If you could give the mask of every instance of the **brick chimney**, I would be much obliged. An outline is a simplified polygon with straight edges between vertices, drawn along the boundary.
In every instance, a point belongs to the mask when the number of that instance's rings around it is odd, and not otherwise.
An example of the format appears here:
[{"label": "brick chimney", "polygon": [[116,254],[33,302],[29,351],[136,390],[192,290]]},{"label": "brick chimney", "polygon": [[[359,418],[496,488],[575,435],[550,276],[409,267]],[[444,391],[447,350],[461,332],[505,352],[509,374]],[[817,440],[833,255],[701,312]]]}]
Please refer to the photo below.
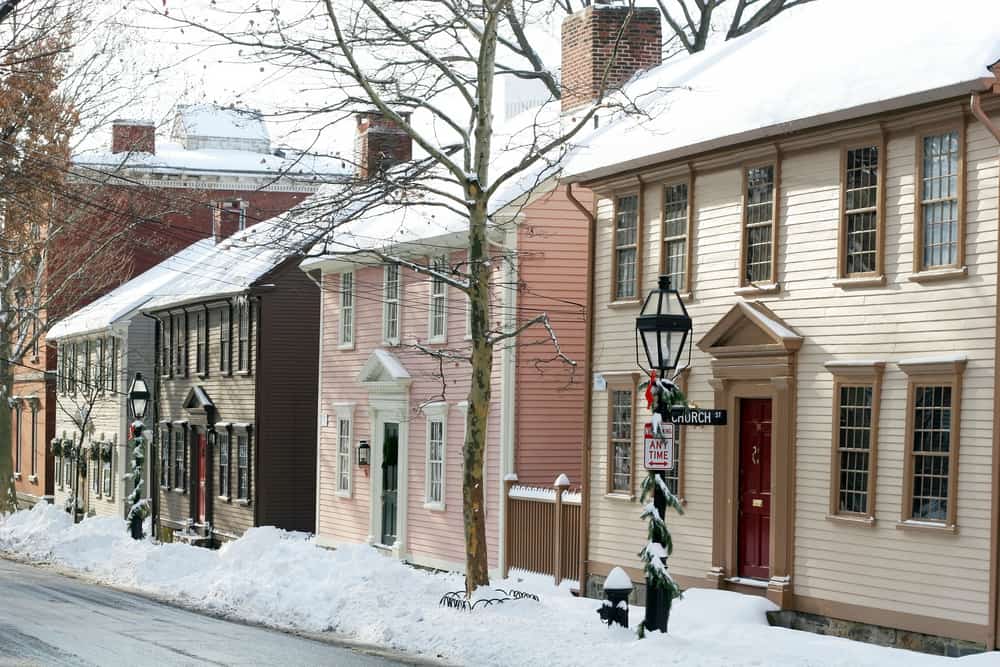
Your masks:
[{"label": "brick chimney", "polygon": [[135,152],[155,154],[155,126],[150,122],[131,120],[119,120],[113,121],[112,136],[112,153]]},{"label": "brick chimney", "polygon": [[[394,165],[412,160],[412,140],[407,133],[393,121],[377,111],[369,111],[357,114],[357,132],[356,143],[358,174],[360,179],[367,180],[375,174]],[[410,113],[400,113],[404,120],[409,121]]]},{"label": "brick chimney", "polygon": [[[564,19],[561,30],[562,65],[561,74],[561,106],[564,113],[596,100],[601,88],[601,80],[607,67],[611,63],[606,84],[607,91],[617,89],[637,72],[660,64],[662,47],[661,15],[658,7],[627,7],[596,3]],[[628,21],[615,54],[615,45],[619,30]]]}]

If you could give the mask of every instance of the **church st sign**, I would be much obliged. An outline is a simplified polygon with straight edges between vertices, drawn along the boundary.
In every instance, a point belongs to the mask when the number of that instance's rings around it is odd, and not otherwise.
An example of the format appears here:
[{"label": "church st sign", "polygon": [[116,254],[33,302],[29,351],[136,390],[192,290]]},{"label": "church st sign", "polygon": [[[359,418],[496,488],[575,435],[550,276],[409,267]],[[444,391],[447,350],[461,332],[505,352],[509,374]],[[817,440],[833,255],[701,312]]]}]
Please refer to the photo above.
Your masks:
[{"label": "church st sign", "polygon": [[722,426],[727,424],[727,411],[718,409],[688,408],[679,407],[671,409],[669,416],[670,420],[673,424],[684,425]]}]

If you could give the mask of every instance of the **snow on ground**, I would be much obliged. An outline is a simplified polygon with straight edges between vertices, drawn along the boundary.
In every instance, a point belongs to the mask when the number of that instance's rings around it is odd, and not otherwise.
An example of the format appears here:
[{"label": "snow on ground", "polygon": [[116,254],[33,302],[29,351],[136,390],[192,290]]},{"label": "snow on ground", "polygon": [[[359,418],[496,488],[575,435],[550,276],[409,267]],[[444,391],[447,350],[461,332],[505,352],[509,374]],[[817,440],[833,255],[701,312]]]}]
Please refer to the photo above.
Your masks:
[{"label": "snow on ground", "polygon": [[[511,587],[539,594],[541,601],[521,600],[468,612],[437,606],[442,594],[464,588],[461,575],[432,573],[408,567],[365,546],[342,547],[334,551],[320,548],[304,535],[267,528],[251,529],[244,537],[215,551],[179,544],[160,545],[127,537],[124,520],[104,517],[88,519],[76,526],[62,510],[43,503],[31,509],[0,518],[0,552],[73,570],[98,581],[139,590],[202,609],[286,629],[334,633],[360,641],[458,664],[505,665],[657,664],[694,666],[785,665],[911,667],[956,664],[953,660],[769,626],[764,613],[774,606],[763,598],[710,590],[691,590],[674,606],[668,635],[655,634],[638,641],[633,630],[603,626],[596,615],[599,601],[574,598],[565,587],[554,587],[551,578],[520,573],[494,585],[497,589]],[[995,655],[962,659],[958,664],[1000,665]],[[632,607],[632,628],[639,624],[643,609]]]}]

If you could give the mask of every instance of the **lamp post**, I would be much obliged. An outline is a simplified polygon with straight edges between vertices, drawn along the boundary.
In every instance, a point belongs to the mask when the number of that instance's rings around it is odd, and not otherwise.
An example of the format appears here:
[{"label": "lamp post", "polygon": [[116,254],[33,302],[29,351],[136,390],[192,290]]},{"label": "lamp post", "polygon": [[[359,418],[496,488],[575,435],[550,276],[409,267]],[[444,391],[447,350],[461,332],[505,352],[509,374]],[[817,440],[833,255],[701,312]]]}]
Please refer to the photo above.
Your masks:
[{"label": "lamp post", "polygon": [[[681,362],[686,350],[690,361],[690,342],[692,321],[677,290],[672,289],[669,276],[660,276],[658,288],[649,293],[636,320],[636,347],[637,363],[643,370],[647,370],[640,357],[640,341],[650,377],[647,395],[651,408],[658,417],[653,420],[653,438],[660,437],[660,423],[670,424],[670,407],[684,398],[668,374],[682,367]],[[669,491],[662,469],[652,468],[643,485],[643,503],[651,493],[655,510],[648,508],[642,515],[650,520],[649,542],[640,554],[646,564],[647,603],[643,629],[666,632],[672,600],[681,592],[668,574],[665,562],[672,544],[665,523],[667,506],[683,512],[679,502]]]},{"label": "lamp post", "polygon": [[134,484],[133,489],[128,499],[129,503],[129,510],[127,518],[130,533],[134,540],[144,538],[142,524],[149,511],[149,502],[143,498],[143,484],[142,473],[145,456],[144,418],[150,401],[150,392],[147,384],[140,373],[136,373],[128,392],[127,401],[134,420],[130,426],[132,446],[132,469],[131,476]]}]

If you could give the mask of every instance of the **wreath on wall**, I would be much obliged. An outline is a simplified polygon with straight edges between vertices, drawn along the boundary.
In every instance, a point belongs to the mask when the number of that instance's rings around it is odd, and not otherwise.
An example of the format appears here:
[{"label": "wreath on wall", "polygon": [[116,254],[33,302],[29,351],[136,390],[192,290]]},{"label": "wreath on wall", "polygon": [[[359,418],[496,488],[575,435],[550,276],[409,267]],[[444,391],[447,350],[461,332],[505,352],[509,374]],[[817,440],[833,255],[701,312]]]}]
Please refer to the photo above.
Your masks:
[{"label": "wreath on wall", "polygon": [[53,438],[50,443],[51,452],[55,457],[59,457],[63,456],[63,442],[61,438]]},{"label": "wreath on wall", "polygon": [[102,462],[107,463],[111,463],[113,454],[113,445],[109,440],[104,442],[100,443],[100,458]]}]

